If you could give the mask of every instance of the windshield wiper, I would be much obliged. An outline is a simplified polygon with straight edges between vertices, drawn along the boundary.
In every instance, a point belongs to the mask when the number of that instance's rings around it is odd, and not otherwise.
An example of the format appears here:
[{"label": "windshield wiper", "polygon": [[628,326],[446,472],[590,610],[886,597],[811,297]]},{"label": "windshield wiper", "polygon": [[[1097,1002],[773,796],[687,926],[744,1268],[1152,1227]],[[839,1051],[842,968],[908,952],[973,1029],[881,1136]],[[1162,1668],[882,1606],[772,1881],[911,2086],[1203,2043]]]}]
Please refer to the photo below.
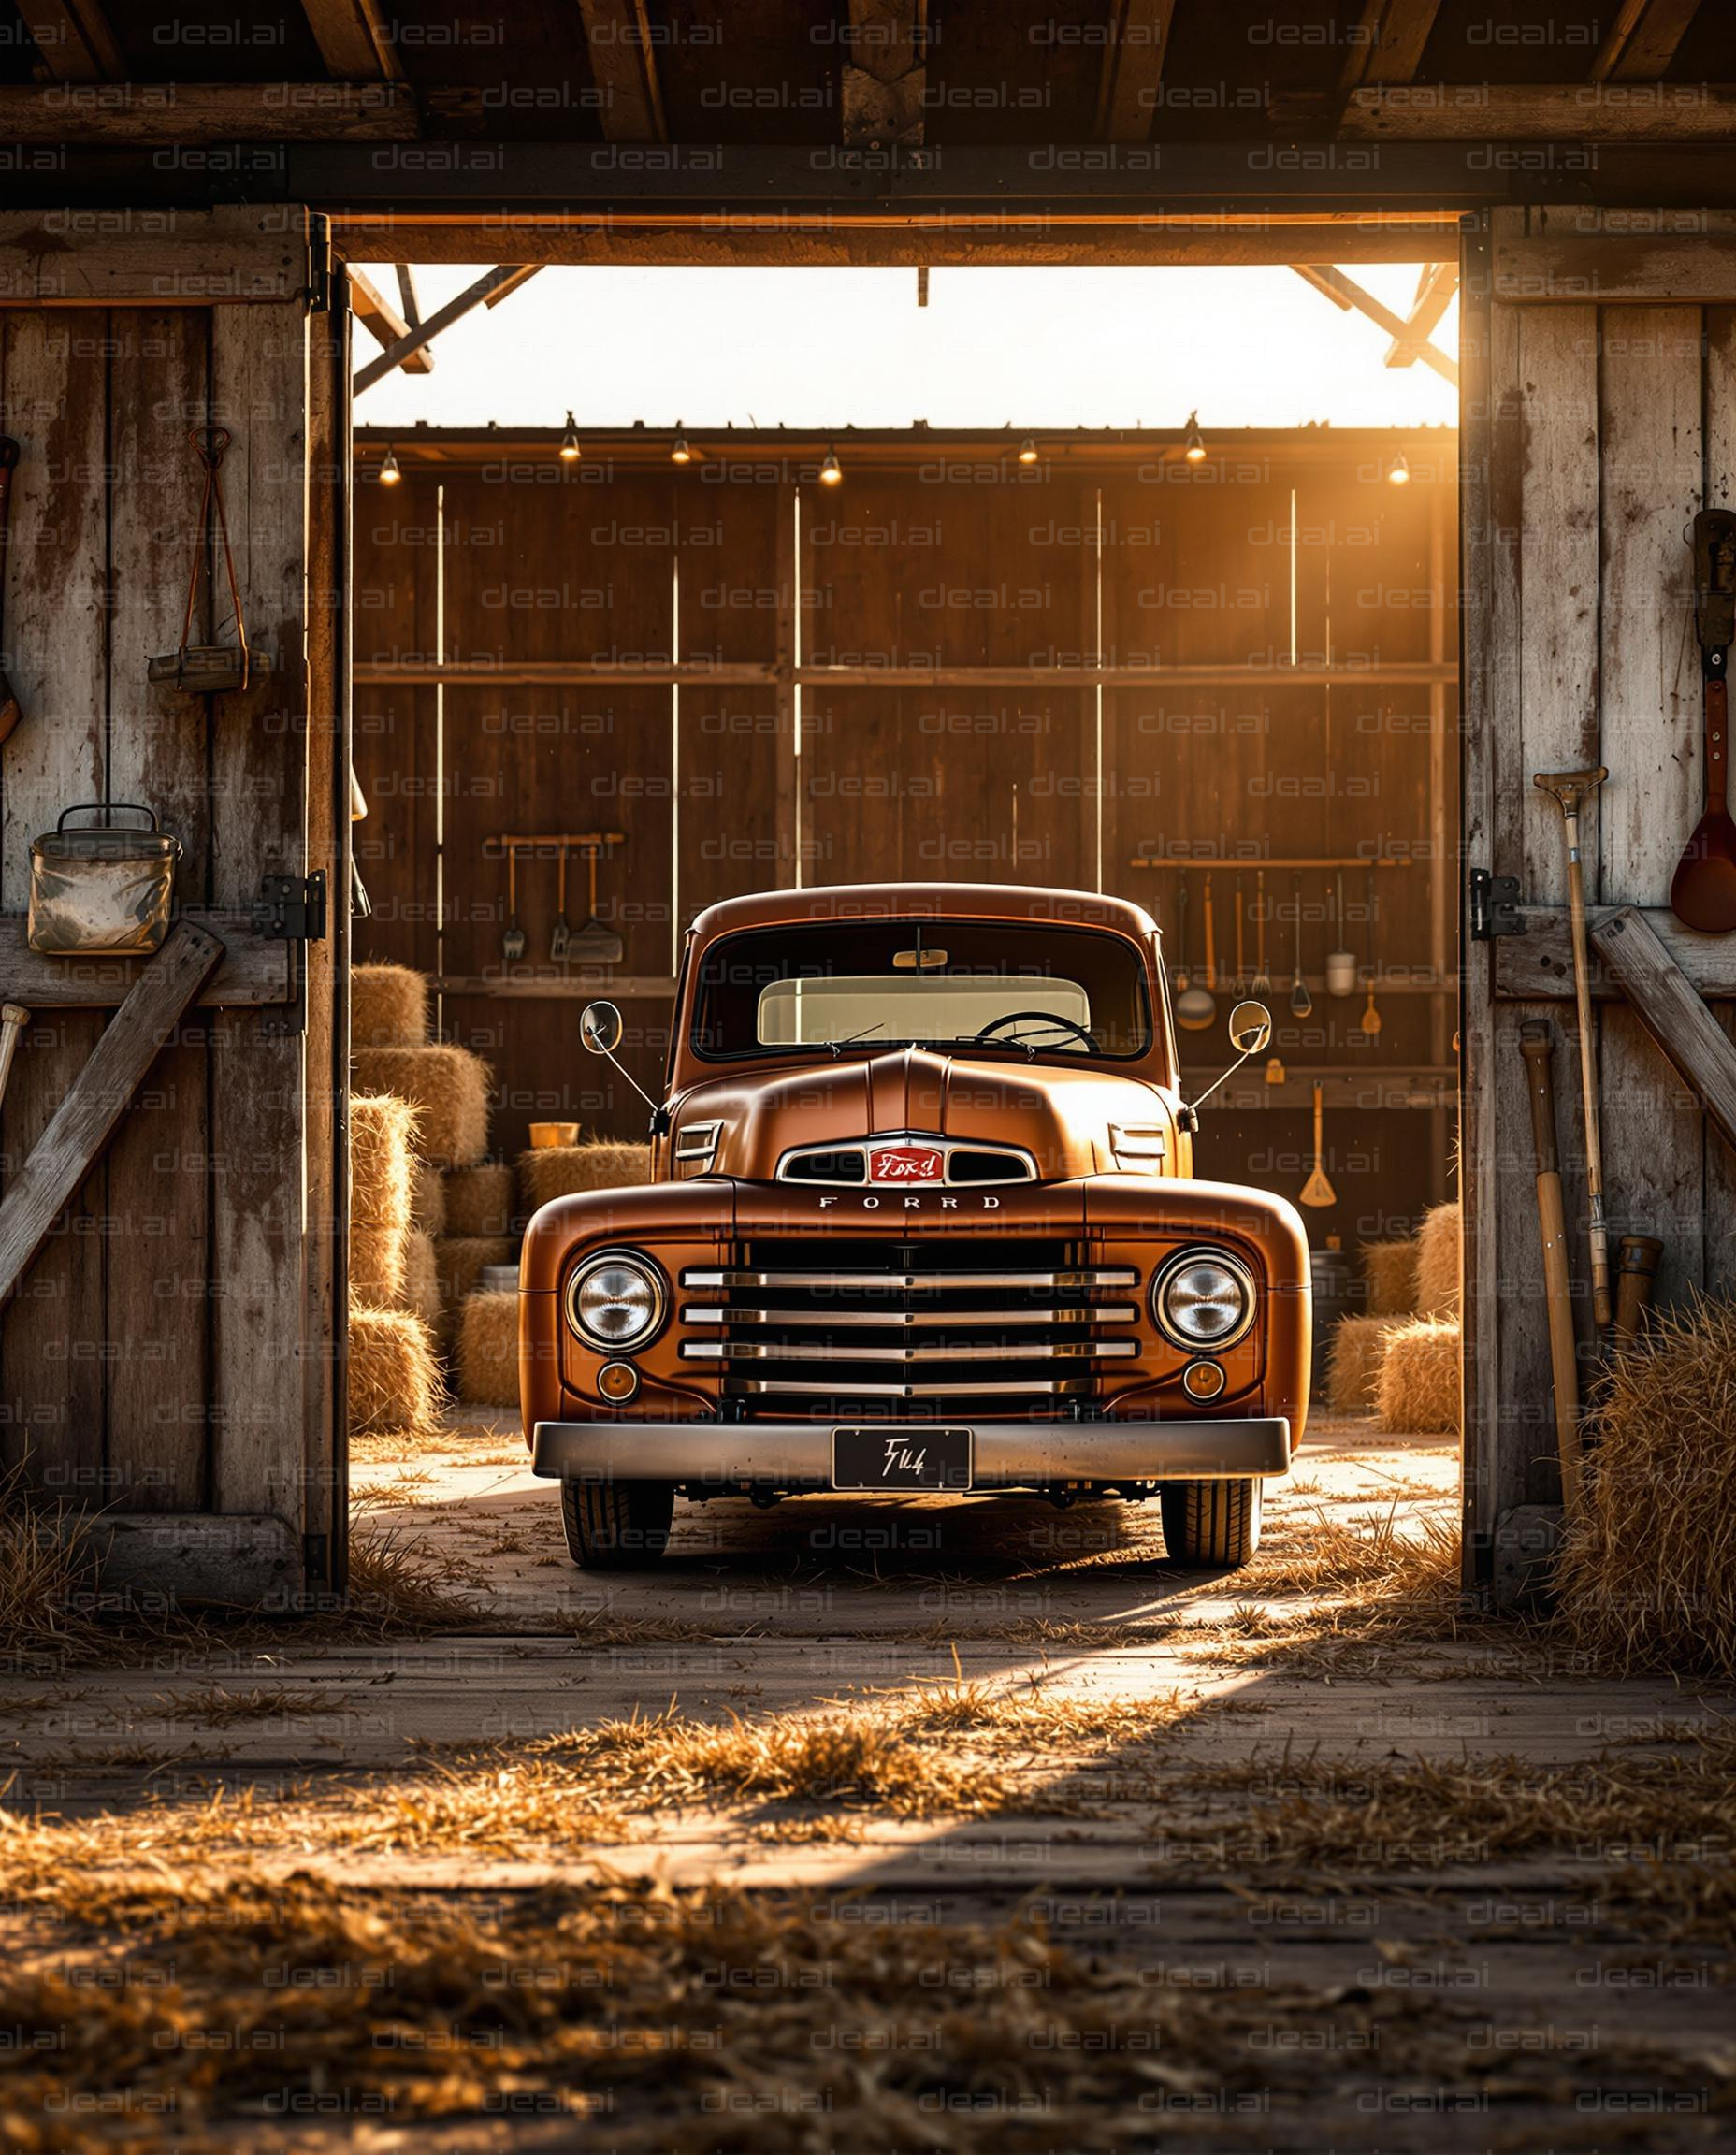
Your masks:
[{"label": "windshield wiper", "polygon": [[832,1057],[836,1059],[840,1054],[843,1047],[853,1044],[883,1029],[884,1020],[879,1020],[861,1030],[858,1034],[832,1041],[828,1044]]}]

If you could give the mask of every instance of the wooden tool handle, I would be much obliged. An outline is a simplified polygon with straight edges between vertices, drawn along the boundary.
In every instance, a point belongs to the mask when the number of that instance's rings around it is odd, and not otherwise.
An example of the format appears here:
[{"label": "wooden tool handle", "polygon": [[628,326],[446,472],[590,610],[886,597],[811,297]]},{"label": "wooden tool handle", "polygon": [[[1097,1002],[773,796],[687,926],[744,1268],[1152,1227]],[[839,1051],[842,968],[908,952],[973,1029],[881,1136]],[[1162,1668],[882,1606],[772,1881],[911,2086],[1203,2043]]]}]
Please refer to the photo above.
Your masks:
[{"label": "wooden tool handle", "polygon": [[1715,813],[1728,807],[1728,682],[1722,676],[1707,678],[1704,685],[1704,779],[1706,813]]},{"label": "wooden tool handle", "polygon": [[1211,875],[1208,873],[1205,885],[1205,945],[1207,987],[1214,991],[1217,986],[1215,961],[1215,927]]},{"label": "wooden tool handle", "polygon": [[1559,1173],[1559,1162],[1552,1073],[1552,1030],[1546,1020],[1528,1020],[1521,1027],[1521,1049],[1528,1066],[1528,1094],[1538,1173]]},{"label": "wooden tool handle", "polygon": [[1659,1238],[1636,1235],[1624,1237],[1620,1241],[1616,1305],[1613,1334],[1620,1340],[1631,1340],[1639,1333],[1645,1312],[1652,1303],[1656,1271],[1664,1249]]},{"label": "wooden tool handle", "polygon": [[1324,1087],[1318,1080],[1313,1087],[1313,1117],[1314,1164],[1317,1171],[1322,1164],[1323,1143],[1323,1109]]}]

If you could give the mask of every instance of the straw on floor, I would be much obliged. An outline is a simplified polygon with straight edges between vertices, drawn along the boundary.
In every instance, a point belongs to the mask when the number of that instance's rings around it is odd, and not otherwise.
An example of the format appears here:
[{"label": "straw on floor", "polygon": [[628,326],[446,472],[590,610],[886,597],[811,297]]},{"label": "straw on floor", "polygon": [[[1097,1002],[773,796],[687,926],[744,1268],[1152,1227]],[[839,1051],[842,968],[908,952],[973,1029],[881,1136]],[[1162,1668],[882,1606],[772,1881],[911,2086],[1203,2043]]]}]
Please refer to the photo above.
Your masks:
[{"label": "straw on floor", "polygon": [[1560,1620],[1577,1643],[1624,1670],[1648,1667],[1736,1682],[1736,1303],[1725,1298],[1656,1316],[1642,1339],[1616,1352],[1577,1518],[1570,1523],[1556,1571]]},{"label": "straw on floor", "polygon": [[475,1293],[467,1297],[459,1315],[456,1361],[459,1396],[469,1404],[515,1406],[519,1403],[518,1350],[518,1296],[508,1293]]},{"label": "straw on floor", "polygon": [[514,1195],[513,1169],[503,1163],[487,1163],[452,1170],[445,1178],[445,1233],[456,1237],[503,1237],[510,1231]]},{"label": "straw on floor", "polygon": [[1409,1316],[1419,1309],[1417,1283],[1419,1248],[1415,1237],[1365,1243],[1362,1251],[1367,1295],[1361,1314],[1370,1318]]},{"label": "straw on floor", "polygon": [[1368,1413],[1374,1410],[1375,1394],[1385,1340],[1394,1322],[1392,1318],[1358,1315],[1340,1319],[1334,1332],[1329,1353],[1326,1388],[1328,1404],[1334,1411],[1344,1413]]},{"label": "straw on floor", "polygon": [[607,1189],[643,1185],[650,1180],[650,1149],[647,1145],[596,1141],[573,1147],[534,1149],[519,1154],[519,1179],[528,1209],[533,1209],[562,1196]]},{"label": "straw on floor", "polygon": [[1425,1214],[1418,1239],[1416,1311],[1425,1316],[1458,1316],[1460,1304],[1461,1208],[1456,1202],[1433,1208]]},{"label": "straw on floor", "polygon": [[1420,1318],[1388,1325],[1375,1395],[1382,1429],[1394,1434],[1459,1432],[1462,1421],[1460,1327],[1457,1321]]},{"label": "straw on floor", "polygon": [[491,1077],[487,1063],[466,1049],[446,1043],[418,1048],[369,1047],[357,1049],[353,1059],[356,1085],[362,1091],[392,1093],[412,1103],[418,1114],[417,1150],[423,1158],[442,1165],[466,1165],[477,1162],[485,1151]]},{"label": "straw on floor", "polygon": [[353,1307],[349,1318],[348,1396],[350,1425],[354,1433],[366,1435],[407,1432],[426,1426],[437,1412],[441,1393],[433,1350],[426,1325],[415,1316],[404,1310]]},{"label": "straw on floor", "polygon": [[392,964],[369,963],[351,968],[351,1035],[353,1047],[420,1047],[427,1043],[429,984],[427,975]]}]

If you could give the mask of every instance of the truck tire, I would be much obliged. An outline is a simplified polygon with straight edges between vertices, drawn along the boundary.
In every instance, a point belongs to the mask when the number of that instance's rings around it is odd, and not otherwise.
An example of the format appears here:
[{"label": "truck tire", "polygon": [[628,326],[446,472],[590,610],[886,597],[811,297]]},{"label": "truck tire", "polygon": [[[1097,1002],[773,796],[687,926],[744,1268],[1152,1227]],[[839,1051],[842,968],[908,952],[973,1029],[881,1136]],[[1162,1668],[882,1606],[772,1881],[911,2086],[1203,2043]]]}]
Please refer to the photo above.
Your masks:
[{"label": "truck tire", "polygon": [[1247,1562],[1257,1550],[1261,1526],[1262,1483],[1257,1478],[1166,1482],[1162,1489],[1160,1504],[1165,1547],[1172,1561],[1194,1569],[1234,1569]]},{"label": "truck tire", "polygon": [[561,1484],[562,1523],[571,1561],[583,1569],[593,1570],[628,1570],[656,1566],[664,1553],[672,1526],[674,1494],[673,1483],[654,1482],[590,1482],[566,1479]]}]

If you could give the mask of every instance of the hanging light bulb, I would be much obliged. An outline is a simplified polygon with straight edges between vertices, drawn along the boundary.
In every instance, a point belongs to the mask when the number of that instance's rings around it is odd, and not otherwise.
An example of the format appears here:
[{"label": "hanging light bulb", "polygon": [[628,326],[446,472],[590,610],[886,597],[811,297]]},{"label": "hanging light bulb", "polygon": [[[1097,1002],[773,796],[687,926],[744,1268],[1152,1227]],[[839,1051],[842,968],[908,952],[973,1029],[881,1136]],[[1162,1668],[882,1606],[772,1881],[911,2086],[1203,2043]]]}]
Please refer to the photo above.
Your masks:
[{"label": "hanging light bulb", "polygon": [[570,408],[566,417],[566,427],[557,452],[560,459],[568,464],[581,459],[582,452],[573,413]]},{"label": "hanging light bulb", "polygon": [[1033,437],[1026,437],[1021,443],[1018,455],[1018,461],[1022,465],[1032,465],[1037,462],[1039,454],[1036,442]]},{"label": "hanging light bulb", "polygon": [[1387,472],[1388,482],[1395,485],[1409,485],[1410,477],[1410,466],[1401,450],[1394,456]]},{"label": "hanging light bulb", "polygon": [[818,479],[821,485],[835,486],[841,484],[844,475],[834,449],[830,447],[819,469]]},{"label": "hanging light bulb", "polygon": [[671,451],[671,460],[678,465],[686,465],[693,461],[693,453],[689,443],[684,434],[677,434],[673,443]]},{"label": "hanging light bulb", "polygon": [[1206,447],[1195,410],[1190,413],[1186,427],[1184,452],[1186,460],[1193,464],[1203,461],[1207,454]]},{"label": "hanging light bulb", "polygon": [[387,486],[395,486],[400,483],[402,474],[394,450],[388,445],[377,475],[378,484]]}]

